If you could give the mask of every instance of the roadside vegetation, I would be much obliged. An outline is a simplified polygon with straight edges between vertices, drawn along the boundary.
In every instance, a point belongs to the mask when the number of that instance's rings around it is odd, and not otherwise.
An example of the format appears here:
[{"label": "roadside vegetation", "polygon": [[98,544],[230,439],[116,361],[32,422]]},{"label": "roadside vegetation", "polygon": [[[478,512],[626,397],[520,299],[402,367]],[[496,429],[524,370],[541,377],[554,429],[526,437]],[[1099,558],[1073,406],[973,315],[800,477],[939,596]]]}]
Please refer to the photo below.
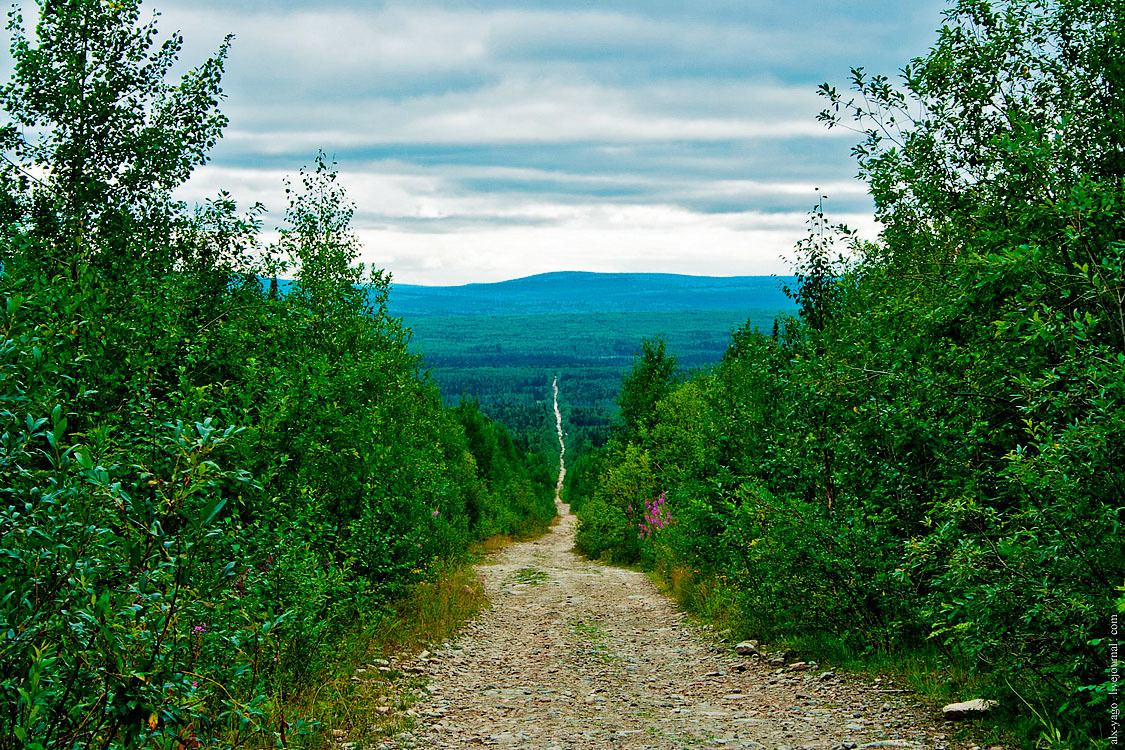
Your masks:
[{"label": "roadside vegetation", "polygon": [[[161,39],[136,0],[40,3],[33,31],[13,12],[9,26],[15,71],[0,96],[8,121],[0,130],[0,221],[0,748],[280,746],[317,742],[319,702],[349,663],[387,646],[442,634],[481,603],[457,567],[476,540],[543,529],[555,515],[550,459],[518,450],[504,427],[486,420],[473,402],[448,409],[409,346],[409,332],[385,310],[389,277],[357,265],[358,243],[348,227],[353,211],[330,160],[320,155],[288,185],[290,201],[276,242],[262,241],[262,207],[239,208],[225,192],[192,211],[172,196],[222,135],[221,78],[228,45],[178,80],[168,80],[182,44],[178,34]],[[267,280],[282,274],[294,280],[281,292]]]},{"label": "roadside vegetation", "polygon": [[781,320],[774,336],[747,329],[735,333],[722,364],[679,382],[670,354],[659,341],[648,341],[621,387],[619,421],[605,449],[573,467],[568,498],[580,517],[579,544],[588,554],[653,567],[684,603],[742,636],[799,644],[818,653],[880,665],[913,663],[917,680],[950,697],[999,699],[1001,721],[1025,746],[1086,748],[1110,743],[1114,617],[1125,610],[1125,441],[1125,61],[1125,6],[1089,0],[954,2],[932,50],[906,66],[899,81],[854,70],[852,98],[824,85],[826,124],[860,132],[854,152],[883,228],[877,244],[863,243],[829,221],[818,202],[796,262],[798,317]]}]

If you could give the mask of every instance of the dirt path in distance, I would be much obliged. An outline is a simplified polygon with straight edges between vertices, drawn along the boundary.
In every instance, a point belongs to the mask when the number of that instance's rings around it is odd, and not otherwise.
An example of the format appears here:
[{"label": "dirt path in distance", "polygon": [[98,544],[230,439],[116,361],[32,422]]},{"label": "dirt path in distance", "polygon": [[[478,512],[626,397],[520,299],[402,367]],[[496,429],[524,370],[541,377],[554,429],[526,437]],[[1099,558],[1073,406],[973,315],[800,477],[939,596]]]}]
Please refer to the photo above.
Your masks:
[{"label": "dirt path in distance", "polygon": [[441,646],[415,663],[428,674],[430,695],[411,708],[417,726],[380,746],[396,748],[447,748],[493,746],[516,748],[787,748],[968,748],[946,738],[952,729],[902,691],[858,677],[838,676],[814,666],[801,670],[768,666],[763,659],[737,656],[693,623],[641,573],[590,562],[572,552],[576,519],[560,505],[561,522],[540,539],[511,546],[477,568],[493,605],[470,623],[456,640]]},{"label": "dirt path in distance", "polygon": [[557,507],[562,505],[562,495],[566,473],[566,465],[565,460],[566,456],[565,437],[562,422],[562,417],[558,401],[559,390],[558,385],[558,376],[555,376],[552,384],[553,396],[553,409],[560,452],[559,457],[559,468],[554,498]]}]

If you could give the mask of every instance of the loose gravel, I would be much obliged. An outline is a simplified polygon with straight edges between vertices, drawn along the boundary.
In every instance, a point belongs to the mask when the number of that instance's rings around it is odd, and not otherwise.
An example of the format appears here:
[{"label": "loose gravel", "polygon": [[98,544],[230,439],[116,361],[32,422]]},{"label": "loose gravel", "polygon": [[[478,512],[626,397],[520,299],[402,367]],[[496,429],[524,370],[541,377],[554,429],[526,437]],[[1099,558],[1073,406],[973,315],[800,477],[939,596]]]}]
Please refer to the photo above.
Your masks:
[{"label": "loose gravel", "polygon": [[592,562],[573,552],[576,519],[560,504],[561,521],[544,537],[508,547],[477,568],[492,604],[453,640],[415,659],[409,670],[429,677],[421,698],[410,710],[415,726],[380,744],[386,748],[446,748],[492,746],[544,749],[583,748],[752,748],[756,749],[943,748],[961,750],[973,745],[951,739],[952,726],[904,692],[867,677],[839,675],[813,665],[770,666],[764,658],[739,656],[707,630],[693,623],[641,573]]}]

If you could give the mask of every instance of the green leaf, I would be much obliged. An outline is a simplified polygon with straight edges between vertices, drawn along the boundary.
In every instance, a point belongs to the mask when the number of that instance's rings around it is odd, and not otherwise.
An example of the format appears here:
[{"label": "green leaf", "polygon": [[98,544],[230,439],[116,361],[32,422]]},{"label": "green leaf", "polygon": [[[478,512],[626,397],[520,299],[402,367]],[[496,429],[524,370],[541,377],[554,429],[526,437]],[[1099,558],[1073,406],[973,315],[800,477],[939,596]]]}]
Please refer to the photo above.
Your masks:
[{"label": "green leaf", "polygon": [[68,424],[68,420],[64,417],[56,420],[53,425],[50,435],[51,435],[51,442],[52,446],[57,446],[65,435]]},{"label": "green leaf", "polygon": [[225,506],[227,502],[226,497],[216,496],[205,506],[200,515],[200,527],[205,526],[211,522]]}]

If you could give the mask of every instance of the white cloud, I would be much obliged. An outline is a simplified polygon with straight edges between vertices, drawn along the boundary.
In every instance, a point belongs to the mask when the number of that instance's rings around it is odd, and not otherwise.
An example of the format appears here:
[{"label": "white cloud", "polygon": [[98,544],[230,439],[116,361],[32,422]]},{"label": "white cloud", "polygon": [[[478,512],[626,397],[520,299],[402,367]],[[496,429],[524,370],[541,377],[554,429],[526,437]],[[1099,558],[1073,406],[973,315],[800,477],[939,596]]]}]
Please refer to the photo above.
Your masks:
[{"label": "white cloud", "polygon": [[[514,200],[505,193],[467,192],[458,189],[458,180],[467,176],[496,179],[550,177],[541,170],[461,167],[448,174],[407,164],[382,163],[359,170],[342,169],[340,178],[358,207],[354,226],[364,246],[363,260],[371,266],[390,270],[400,283],[445,284],[500,280],[553,270],[638,271],[721,275],[788,274],[786,260],[797,241],[806,235],[804,210],[777,211],[745,210],[715,213],[692,210],[672,203],[583,200],[565,202],[530,193]],[[283,170],[245,170],[210,167],[182,193],[186,200],[201,200],[221,187],[237,186],[235,193],[274,208],[271,221],[278,224],[284,197],[282,187]],[[725,181],[706,186],[712,193],[745,198],[745,204],[752,207],[755,195],[793,195],[798,205],[812,204],[811,188],[795,182]],[[652,190],[666,194],[690,192],[694,183],[653,178],[637,180]],[[873,239],[876,230],[869,213],[832,214]],[[838,194],[863,192],[862,184],[844,182],[822,186]],[[573,178],[591,184],[625,177],[594,177],[577,175]]]},{"label": "white cloud", "polygon": [[[819,103],[811,91],[764,86],[755,89],[745,84],[733,92],[729,85],[712,91],[706,106],[698,106],[690,97],[676,98],[668,91],[659,92],[659,97],[643,89],[635,90],[545,76],[535,79],[508,79],[489,87],[397,100],[388,98],[347,101],[327,100],[309,102],[300,113],[289,113],[287,104],[268,105],[251,110],[244,106],[230,107],[232,124],[224,140],[237,150],[267,154],[309,153],[318,148],[337,150],[396,144],[466,144],[596,142],[630,144],[659,141],[737,141],[767,139],[850,137],[843,129],[828,130],[814,119]],[[721,110],[713,102],[725,98],[732,103]]]}]

